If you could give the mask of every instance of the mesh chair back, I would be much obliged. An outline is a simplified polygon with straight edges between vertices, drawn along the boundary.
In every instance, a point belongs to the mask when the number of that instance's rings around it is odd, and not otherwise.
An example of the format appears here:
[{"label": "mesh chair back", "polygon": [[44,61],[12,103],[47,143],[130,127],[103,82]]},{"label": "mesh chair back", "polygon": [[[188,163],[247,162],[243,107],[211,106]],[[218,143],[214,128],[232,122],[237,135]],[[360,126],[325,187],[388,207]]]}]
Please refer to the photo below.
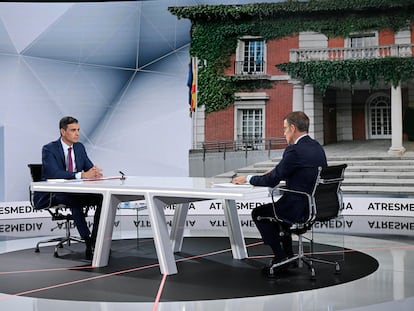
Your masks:
[{"label": "mesh chair back", "polygon": [[32,179],[33,182],[37,182],[41,181],[42,173],[42,164],[28,164],[28,168],[29,167]]},{"label": "mesh chair back", "polygon": [[315,201],[315,221],[326,221],[337,217],[342,207],[342,195],[340,187],[344,177],[344,171],[347,166],[346,164],[341,164],[343,165],[330,166],[320,169],[319,175],[317,179],[314,195]]}]

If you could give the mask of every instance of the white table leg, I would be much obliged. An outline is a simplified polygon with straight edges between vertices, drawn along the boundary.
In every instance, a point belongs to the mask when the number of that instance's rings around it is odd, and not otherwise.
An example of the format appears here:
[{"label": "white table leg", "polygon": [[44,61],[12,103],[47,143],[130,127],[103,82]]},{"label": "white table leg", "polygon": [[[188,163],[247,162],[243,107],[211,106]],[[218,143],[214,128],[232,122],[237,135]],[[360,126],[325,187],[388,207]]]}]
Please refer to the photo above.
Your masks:
[{"label": "white table leg", "polygon": [[119,199],[107,192],[103,194],[103,199],[101,212],[96,241],[94,254],[92,264],[93,267],[103,267],[108,265],[110,249],[111,248],[112,236],[114,224],[116,213],[116,208],[120,201]]},{"label": "white table leg", "polygon": [[236,202],[233,200],[224,200],[223,204],[224,208],[225,217],[227,224],[228,232],[230,240],[233,256],[236,259],[240,259],[247,258],[248,256],[243,235],[239,218],[237,210]]},{"label": "white table leg", "polygon": [[160,267],[161,273],[170,275],[171,274],[175,274],[178,272],[169,236],[164,210],[164,205],[165,205],[162,201],[150,194],[146,194],[146,201],[148,209],[148,212],[151,223],[151,228],[153,233],[154,241]]},{"label": "white table leg", "polygon": [[181,204],[178,204],[175,210],[170,235],[170,239],[172,244],[172,248],[173,252],[177,252],[181,251],[183,240],[184,229],[189,207],[189,203],[185,203]]}]

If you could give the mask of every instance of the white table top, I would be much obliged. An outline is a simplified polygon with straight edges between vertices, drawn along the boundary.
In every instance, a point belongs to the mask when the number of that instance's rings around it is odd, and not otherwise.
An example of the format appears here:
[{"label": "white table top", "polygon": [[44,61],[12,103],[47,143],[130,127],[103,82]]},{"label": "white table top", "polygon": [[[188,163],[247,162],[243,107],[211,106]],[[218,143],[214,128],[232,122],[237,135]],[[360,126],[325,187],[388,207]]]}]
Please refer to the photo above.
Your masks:
[{"label": "white table top", "polygon": [[121,194],[126,195],[131,194],[152,193],[161,196],[186,197],[190,196],[196,198],[214,197],[218,199],[224,198],[229,199],[252,199],[262,197],[268,191],[266,187],[254,187],[250,185],[234,185],[230,183],[214,183],[212,178],[192,177],[164,177],[142,176],[128,176],[123,180],[110,177],[97,180],[51,180],[43,182],[35,182],[31,184],[32,190],[36,191],[55,192],[85,192],[100,193],[105,191],[109,191],[113,194]]}]

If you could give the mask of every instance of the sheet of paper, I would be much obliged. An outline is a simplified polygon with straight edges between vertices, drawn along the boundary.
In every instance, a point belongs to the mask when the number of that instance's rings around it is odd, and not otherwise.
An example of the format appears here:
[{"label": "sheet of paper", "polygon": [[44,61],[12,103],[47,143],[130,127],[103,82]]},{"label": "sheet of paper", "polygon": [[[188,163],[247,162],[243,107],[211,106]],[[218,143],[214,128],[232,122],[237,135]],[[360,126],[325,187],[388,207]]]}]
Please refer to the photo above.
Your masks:
[{"label": "sheet of paper", "polygon": [[[109,180],[120,179],[123,177],[119,176],[112,176],[108,177],[95,178],[85,179],[81,179],[84,181],[94,181]],[[124,177],[125,179],[128,177]]]},{"label": "sheet of paper", "polygon": [[50,183],[61,183],[67,181],[66,179],[47,179],[47,182]]},{"label": "sheet of paper", "polygon": [[[119,176],[111,176],[109,177],[94,178],[86,179],[47,179],[47,182],[50,183],[70,183],[74,182],[91,181],[98,181],[120,179],[122,178]],[[125,179],[127,178],[125,177],[124,177]]]},{"label": "sheet of paper", "polygon": [[234,184],[229,182],[227,183],[214,183],[213,182],[212,187],[232,188],[239,188],[241,187],[246,188],[250,188],[254,187],[250,184]]}]

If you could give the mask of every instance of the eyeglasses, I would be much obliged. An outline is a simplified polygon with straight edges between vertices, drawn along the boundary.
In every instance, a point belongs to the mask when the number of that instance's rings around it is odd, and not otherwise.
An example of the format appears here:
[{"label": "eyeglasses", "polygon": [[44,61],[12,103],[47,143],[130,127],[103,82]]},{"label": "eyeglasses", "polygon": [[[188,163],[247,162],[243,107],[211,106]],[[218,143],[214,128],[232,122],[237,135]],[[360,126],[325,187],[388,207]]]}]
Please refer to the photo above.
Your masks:
[{"label": "eyeglasses", "polygon": [[287,133],[285,132],[294,124],[290,124],[286,127],[283,127],[283,133]]}]

